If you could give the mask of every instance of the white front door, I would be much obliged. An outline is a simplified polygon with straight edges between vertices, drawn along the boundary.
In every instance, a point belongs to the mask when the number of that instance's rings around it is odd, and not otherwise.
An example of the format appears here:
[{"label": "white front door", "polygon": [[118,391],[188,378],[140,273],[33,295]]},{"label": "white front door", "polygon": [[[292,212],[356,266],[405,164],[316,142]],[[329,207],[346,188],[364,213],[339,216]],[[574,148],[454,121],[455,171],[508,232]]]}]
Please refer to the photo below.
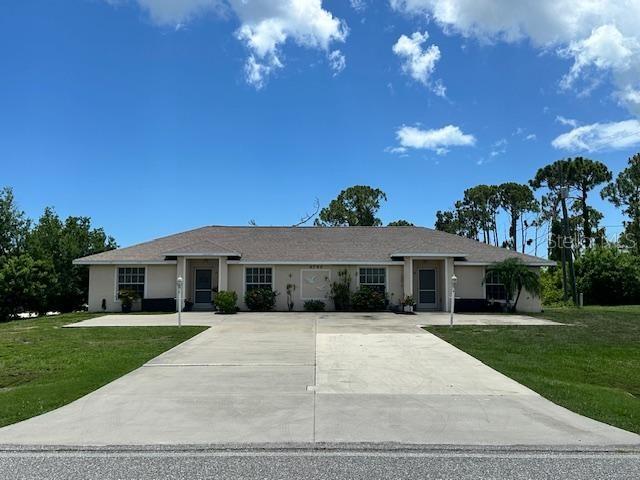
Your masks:
[{"label": "white front door", "polygon": [[436,284],[436,269],[420,269],[418,272],[418,287],[419,285],[417,304],[418,308],[425,309],[436,309],[437,305]]}]

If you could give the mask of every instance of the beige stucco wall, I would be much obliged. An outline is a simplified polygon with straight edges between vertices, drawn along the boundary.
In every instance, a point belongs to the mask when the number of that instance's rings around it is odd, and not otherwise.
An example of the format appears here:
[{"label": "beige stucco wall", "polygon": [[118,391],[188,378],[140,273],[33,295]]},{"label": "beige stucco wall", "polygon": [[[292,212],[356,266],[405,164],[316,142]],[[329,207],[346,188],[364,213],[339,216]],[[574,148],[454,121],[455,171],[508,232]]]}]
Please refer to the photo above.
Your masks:
[{"label": "beige stucco wall", "polygon": [[[486,270],[486,266],[465,266],[455,265],[455,273],[458,278],[458,282],[456,288],[456,298],[471,299],[482,299],[486,297],[486,293],[485,286],[483,282]],[[540,297],[525,290],[523,290],[520,296],[517,307],[519,312],[540,312],[542,308]],[[535,272],[539,274],[540,269],[537,267],[531,267]]]},{"label": "beige stucco wall", "polygon": [[485,273],[485,267],[481,266],[461,266],[455,265],[454,270],[455,274],[458,279],[455,293],[457,298],[472,299],[484,299],[486,295],[485,291],[485,287],[483,282]]},{"label": "beige stucco wall", "polygon": [[[96,312],[102,311],[102,299],[106,300],[106,311],[111,312],[121,311],[121,306],[120,301],[115,299],[116,279],[116,274],[118,266],[110,265],[91,265],[89,268],[89,288],[88,305],[89,311]],[[176,275],[176,265],[127,265],[125,266],[145,267],[145,298],[174,298],[176,295],[175,287]]]},{"label": "beige stucco wall", "polygon": [[[337,281],[339,271],[347,269],[351,276],[351,287],[353,291],[358,288],[360,265],[345,266],[341,265],[256,265],[228,264],[228,289],[235,291],[238,295],[240,308],[245,311],[244,297],[245,290],[244,279],[244,268],[253,266],[258,267],[271,266],[273,270],[274,289],[280,293],[276,299],[275,310],[287,311],[287,302],[286,285],[290,283],[296,286],[292,296],[295,311],[302,311],[304,303],[302,296],[304,289],[302,285],[303,280],[301,270],[316,270],[321,271],[321,277],[327,277],[327,282]],[[387,269],[387,292],[390,303],[398,304],[402,297],[402,284],[403,264],[383,266]],[[332,301],[328,298],[322,298],[326,305],[327,310],[333,309]]]}]

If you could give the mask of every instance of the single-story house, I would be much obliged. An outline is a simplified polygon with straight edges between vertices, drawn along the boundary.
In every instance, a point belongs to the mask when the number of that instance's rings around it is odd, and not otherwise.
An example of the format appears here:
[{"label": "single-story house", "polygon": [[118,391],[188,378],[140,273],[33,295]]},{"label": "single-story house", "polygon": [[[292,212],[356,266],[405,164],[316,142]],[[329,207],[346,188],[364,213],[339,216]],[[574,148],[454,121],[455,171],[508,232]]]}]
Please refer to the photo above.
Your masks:
[{"label": "single-story house", "polygon": [[[352,290],[365,286],[385,292],[390,305],[400,304],[405,296],[410,295],[415,299],[417,310],[449,310],[453,275],[457,277],[455,289],[456,305],[465,310],[482,309],[487,302],[504,302],[505,291],[498,278],[485,279],[485,269],[492,263],[516,256],[535,270],[555,263],[544,259],[489,245],[473,240],[431,229],[419,227],[296,227],[208,226],[138,244],[77,259],[74,264],[90,266],[88,305],[90,311],[120,311],[119,290],[136,290],[142,299],[137,306],[146,310],[177,309],[177,278],[184,279],[184,298],[193,304],[193,309],[212,309],[212,299],[216,291],[231,290],[238,294],[240,310],[246,309],[243,299],[246,291],[260,286],[277,290],[276,310],[287,310],[287,285],[295,285],[292,295],[294,310],[302,310],[305,300],[324,300],[329,311],[334,307],[330,297],[330,284],[337,280],[339,271],[347,270],[352,280]],[[541,311],[541,303],[539,297],[524,291],[518,305],[521,311]]]}]

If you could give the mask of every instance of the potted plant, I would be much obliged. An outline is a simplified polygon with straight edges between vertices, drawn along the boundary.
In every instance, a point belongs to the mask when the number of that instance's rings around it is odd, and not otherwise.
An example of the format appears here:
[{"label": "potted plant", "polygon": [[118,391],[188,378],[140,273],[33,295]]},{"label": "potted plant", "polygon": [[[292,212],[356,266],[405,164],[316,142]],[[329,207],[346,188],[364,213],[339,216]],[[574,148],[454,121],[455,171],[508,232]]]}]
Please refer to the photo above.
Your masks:
[{"label": "potted plant", "polygon": [[138,293],[132,290],[123,290],[119,292],[118,298],[120,299],[121,303],[122,313],[130,313],[132,309],[133,302],[139,299],[140,297]]},{"label": "potted plant", "polygon": [[183,310],[187,312],[191,311],[193,306],[193,301],[192,303],[191,299],[185,299],[184,301],[184,305]]},{"label": "potted plant", "polygon": [[407,313],[413,313],[416,304],[414,298],[410,295],[406,295],[403,301],[403,311]]}]

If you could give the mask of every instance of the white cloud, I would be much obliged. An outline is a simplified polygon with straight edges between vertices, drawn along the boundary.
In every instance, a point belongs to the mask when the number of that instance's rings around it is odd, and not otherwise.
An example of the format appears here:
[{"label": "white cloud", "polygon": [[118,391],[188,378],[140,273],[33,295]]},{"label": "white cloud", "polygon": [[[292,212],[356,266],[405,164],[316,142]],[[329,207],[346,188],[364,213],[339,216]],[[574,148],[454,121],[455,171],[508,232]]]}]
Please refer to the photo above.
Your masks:
[{"label": "white cloud", "polygon": [[537,135],[535,134],[528,134],[525,138],[525,140],[530,141],[535,141],[537,139]]},{"label": "white cloud", "polygon": [[507,149],[508,141],[504,138],[502,138],[494,143],[492,146],[492,149],[489,156],[494,157],[505,154]]},{"label": "white cloud", "polygon": [[350,4],[353,9],[359,12],[361,12],[365,10],[367,6],[367,5],[365,0],[350,0]]},{"label": "white cloud", "polygon": [[612,150],[630,148],[640,144],[640,121],[633,119],[625,121],[606,123],[597,123],[577,127],[570,131],[559,136],[551,142],[555,148],[572,151],[579,151],[594,152],[602,150]]},{"label": "white cloud", "polygon": [[[555,51],[560,55],[573,60],[573,65],[561,81],[561,86],[574,88],[583,93],[587,93],[598,85],[603,74],[610,73],[615,87],[615,97],[632,112],[640,116],[640,102],[634,101],[634,95],[628,96],[629,91],[640,91],[640,31],[637,27],[640,16],[640,2],[636,0],[547,0],[525,1],[503,0],[389,0],[393,9],[413,15],[425,15],[434,20],[448,32],[476,38],[483,42],[513,42],[528,39],[534,47],[547,51]],[[580,88],[579,82],[586,82],[586,88]]]},{"label": "white cloud", "polygon": [[423,33],[415,32],[409,37],[402,34],[394,45],[392,49],[395,54],[403,60],[402,69],[404,73],[409,75],[415,80],[430,88],[439,96],[445,96],[446,90],[440,81],[431,84],[430,78],[435,69],[436,63],[441,59],[441,53],[438,45],[433,45],[423,48],[423,44],[426,43],[429,37],[426,31]]},{"label": "white cloud", "polygon": [[330,52],[328,56],[329,65],[333,72],[333,76],[336,76],[342,72],[346,67],[346,59],[344,55],[340,50],[335,50]]},{"label": "white cloud", "polygon": [[[344,42],[348,34],[348,29],[345,22],[337,18],[330,12],[322,7],[322,0],[136,0],[140,7],[146,11],[153,22],[162,26],[182,26],[198,17],[211,12],[233,12],[240,22],[235,36],[246,45],[249,51],[245,67],[246,80],[257,88],[261,88],[269,75],[283,66],[280,49],[289,40],[302,47],[318,49],[328,52],[332,42]],[[115,0],[106,0],[111,3]]]},{"label": "white cloud", "polygon": [[555,120],[559,123],[566,126],[570,126],[574,128],[578,126],[580,124],[577,120],[564,117],[565,116],[558,115]]},{"label": "white cloud", "polygon": [[473,135],[463,133],[459,126],[448,125],[439,129],[424,130],[417,127],[409,126],[403,126],[396,131],[396,136],[400,145],[394,150],[406,152],[409,149],[425,149],[434,151],[440,154],[445,154],[449,151],[449,147],[460,146],[471,146],[475,145],[476,140]]}]

